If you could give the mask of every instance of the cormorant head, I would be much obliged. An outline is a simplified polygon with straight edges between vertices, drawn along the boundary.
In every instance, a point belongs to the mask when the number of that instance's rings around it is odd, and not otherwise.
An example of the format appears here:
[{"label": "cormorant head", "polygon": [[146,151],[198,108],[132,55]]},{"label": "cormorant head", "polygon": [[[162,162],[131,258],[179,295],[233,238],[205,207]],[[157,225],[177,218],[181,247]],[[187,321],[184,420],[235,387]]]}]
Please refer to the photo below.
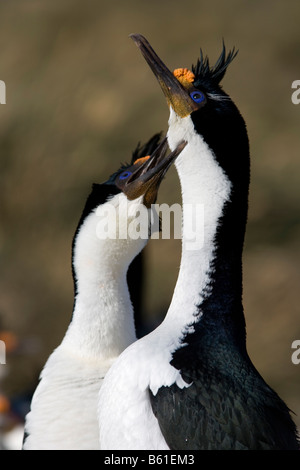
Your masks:
[{"label": "cormorant head", "polygon": [[138,145],[132,156],[132,160],[130,164],[122,165],[120,169],[112,175],[104,184],[106,186],[112,186],[115,191],[123,192],[129,201],[131,201],[142,198],[142,203],[148,208],[156,202],[159,186],[169,167],[186,145],[184,142],[180,142],[174,151],[167,155],[168,144],[166,136],[160,141],[162,135],[156,134],[143,146]]},{"label": "cormorant head", "polygon": [[229,97],[222,91],[220,83],[224,76],[228,66],[237,54],[234,49],[227,54],[224,42],[221,54],[214,66],[210,66],[208,57],[203,55],[202,49],[200,49],[200,57],[197,62],[197,64],[192,66],[192,70],[185,68],[178,68],[172,73],[157,55],[147,40],[141,34],[135,34],[131,36],[143,55],[156,77],[166,97],[168,103],[173,109],[177,115],[183,118],[204,108],[208,111],[213,108],[217,113],[219,107],[215,102],[231,101]]},{"label": "cormorant head", "polygon": [[[186,143],[180,142],[174,151],[166,155],[168,146],[166,137],[161,140],[161,134],[157,133],[148,142],[141,146],[140,142],[132,155],[132,159],[130,164],[124,164],[103,183],[94,183],[90,194],[86,202],[78,227],[80,226],[89,214],[101,205],[108,203],[114,199],[114,196],[119,196],[118,200],[124,199],[128,201],[137,200],[148,208],[155,203],[160,184],[168,169],[184,147]],[[123,195],[123,199],[119,197]],[[114,204],[118,204],[117,200]]]},{"label": "cormorant head", "polygon": [[[234,50],[227,52],[223,41],[223,49],[215,65],[210,67],[209,58],[204,56],[200,49],[200,57],[191,70],[184,68],[177,69],[172,73],[155,52],[147,40],[141,34],[135,34],[130,36],[142,53],[157,79],[166,98],[173,117],[172,122],[177,124],[177,138],[183,138],[180,134],[180,119],[191,118],[196,132],[202,136],[204,140],[214,152],[216,158],[232,181],[237,178],[243,165],[249,171],[248,164],[248,140],[245,123],[239,111],[231,99],[222,89],[220,83],[224,76],[228,66],[232,61],[238,52]],[[246,161],[241,157],[246,154]]]}]

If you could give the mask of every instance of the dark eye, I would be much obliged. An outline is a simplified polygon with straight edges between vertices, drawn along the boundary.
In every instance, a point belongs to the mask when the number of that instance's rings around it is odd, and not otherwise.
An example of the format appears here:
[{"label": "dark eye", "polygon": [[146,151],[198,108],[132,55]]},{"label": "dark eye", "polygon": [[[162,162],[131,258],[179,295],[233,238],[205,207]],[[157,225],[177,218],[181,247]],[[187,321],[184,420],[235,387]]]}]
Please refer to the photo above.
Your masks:
[{"label": "dark eye", "polygon": [[132,172],[128,171],[126,171],[122,173],[121,174],[119,177],[120,181],[121,180],[127,179],[130,175],[131,177]]},{"label": "dark eye", "polygon": [[194,91],[190,93],[191,98],[197,103],[201,103],[205,99],[205,95],[200,91]]}]

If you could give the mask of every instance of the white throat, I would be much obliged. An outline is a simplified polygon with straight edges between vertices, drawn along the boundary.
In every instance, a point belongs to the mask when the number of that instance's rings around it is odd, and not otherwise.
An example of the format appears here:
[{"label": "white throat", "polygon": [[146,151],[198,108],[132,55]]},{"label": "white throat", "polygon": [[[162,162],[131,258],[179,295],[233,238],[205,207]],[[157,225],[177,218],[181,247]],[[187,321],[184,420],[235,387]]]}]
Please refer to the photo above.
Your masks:
[{"label": "white throat", "polygon": [[[96,208],[85,220],[77,235],[74,247],[74,257],[73,262],[76,275],[77,293],[72,320],[64,340],[64,345],[74,348],[82,355],[93,356],[98,359],[117,356],[130,344],[136,339],[134,323],[133,310],[127,285],[127,270],[132,261],[147,243],[147,239],[139,239],[133,240],[129,237],[124,239],[112,238],[101,239],[98,228],[101,218]],[[124,209],[124,203],[127,198],[121,193],[113,198],[106,204],[109,209],[117,209],[113,212],[106,212],[113,217],[117,216],[117,225],[114,220],[110,220],[119,233],[119,225],[127,225],[134,216],[133,206],[136,202],[126,204],[129,214],[128,219]]]},{"label": "white throat", "polygon": [[[225,203],[230,199],[231,184],[225,173],[216,160],[213,152],[202,138],[195,130],[191,117],[179,118],[171,108],[169,123],[168,140],[172,151],[182,138],[189,142],[176,161],[176,166],[180,181],[182,193],[183,213],[183,223],[182,252],[180,270],[173,296],[165,321],[167,329],[187,326],[195,321],[195,314],[199,313],[197,308],[202,302],[204,293],[208,293],[215,247],[215,237],[219,219],[222,215]],[[188,230],[191,212],[194,217],[201,217],[201,220],[195,220],[194,226],[200,227],[203,236],[201,245],[196,244],[194,249],[189,240],[190,234]],[[197,211],[197,205],[203,210]],[[179,334],[178,330],[173,333]]]}]

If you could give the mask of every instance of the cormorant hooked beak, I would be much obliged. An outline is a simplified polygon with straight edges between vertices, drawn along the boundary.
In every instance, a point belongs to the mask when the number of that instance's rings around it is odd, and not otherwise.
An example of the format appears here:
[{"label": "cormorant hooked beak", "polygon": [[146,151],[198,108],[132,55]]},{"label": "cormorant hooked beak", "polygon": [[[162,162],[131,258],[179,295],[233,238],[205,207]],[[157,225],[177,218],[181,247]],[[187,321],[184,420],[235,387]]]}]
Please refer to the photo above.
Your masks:
[{"label": "cormorant hooked beak", "polygon": [[116,186],[123,191],[129,200],[133,200],[141,196],[144,196],[143,203],[148,209],[156,200],[159,187],[162,180],[171,165],[187,144],[185,141],[181,141],[173,152],[166,156],[166,154],[168,147],[167,138],[165,137],[153,153],[149,156],[137,159],[134,164],[125,169],[125,171],[118,176],[115,182]]},{"label": "cormorant hooked beak", "polygon": [[[173,73],[171,72],[157,55],[145,37],[139,34],[132,34],[130,36],[140,50],[144,57],[157,79],[167,100],[168,103],[179,116],[183,118],[191,114],[192,112],[197,110],[205,104],[206,100],[204,98],[200,103],[195,102],[190,96],[197,92],[193,85],[193,79],[186,79],[179,81]],[[178,69],[182,71],[187,69]]]}]

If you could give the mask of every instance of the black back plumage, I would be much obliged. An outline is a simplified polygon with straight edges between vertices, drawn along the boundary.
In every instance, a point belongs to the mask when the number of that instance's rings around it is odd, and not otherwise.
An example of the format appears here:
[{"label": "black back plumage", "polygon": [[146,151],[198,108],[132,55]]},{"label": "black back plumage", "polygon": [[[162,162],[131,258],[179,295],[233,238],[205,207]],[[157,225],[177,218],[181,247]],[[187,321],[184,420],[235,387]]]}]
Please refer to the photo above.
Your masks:
[{"label": "black back plumage", "polygon": [[[191,366],[185,366],[189,359],[189,354],[185,355],[184,360],[185,365],[181,370],[181,374],[186,383],[191,384],[189,388],[180,389],[175,385],[160,388],[156,396],[150,395],[151,402],[154,414],[158,417],[161,430],[170,449],[177,450],[299,450],[299,446],[296,436],[296,427],[285,404],[278,396],[264,381],[246,358],[241,357],[239,353],[232,351],[232,346],[220,341],[216,349],[217,337],[213,343],[207,339],[201,341],[202,347],[197,349],[198,355],[193,354],[188,346],[192,357]],[[176,354],[176,359],[172,360],[172,365],[179,369],[180,357]]]}]

